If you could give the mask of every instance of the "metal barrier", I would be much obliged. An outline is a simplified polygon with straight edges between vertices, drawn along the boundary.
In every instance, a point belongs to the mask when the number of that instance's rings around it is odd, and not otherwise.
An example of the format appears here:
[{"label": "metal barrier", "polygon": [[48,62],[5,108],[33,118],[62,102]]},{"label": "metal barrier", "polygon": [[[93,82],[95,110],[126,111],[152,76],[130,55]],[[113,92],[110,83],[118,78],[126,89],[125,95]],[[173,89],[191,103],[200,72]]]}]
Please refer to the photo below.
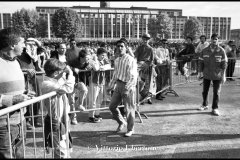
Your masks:
[{"label": "metal barrier", "polygon": [[[90,100],[92,104],[93,98],[89,93],[94,93],[93,87],[89,87],[92,85],[93,77],[93,75],[92,77],[94,71],[80,70],[80,73],[85,73],[85,74],[89,73],[89,75],[85,76],[84,77],[84,81],[83,83],[88,85],[88,88],[87,95],[84,99],[83,105],[86,109],[87,110],[83,111],[78,110],[72,111],[71,110],[69,114],[72,114],[80,112],[89,112],[94,111],[109,110],[109,105],[111,98],[111,93],[110,95],[107,91],[109,88],[108,84],[112,78],[112,73],[114,69],[115,68],[111,68],[111,69],[104,71],[105,73],[106,82],[103,84],[103,88],[102,95],[97,95],[102,98],[98,99],[98,103],[95,105],[99,105],[101,107],[93,108],[90,105]],[[140,108],[139,104],[148,98],[147,96],[147,98],[141,101],[141,102],[137,101],[136,106],[136,113],[138,116],[141,124],[143,122],[141,117]],[[76,96],[77,98],[81,97],[80,94],[81,91],[75,91],[77,92]],[[118,108],[121,108],[125,106],[121,104],[121,105],[118,106]],[[136,97],[137,100],[140,98]],[[79,103],[78,100],[75,102]],[[147,118],[146,115],[145,117]],[[89,90],[90,89],[92,90]]]}]

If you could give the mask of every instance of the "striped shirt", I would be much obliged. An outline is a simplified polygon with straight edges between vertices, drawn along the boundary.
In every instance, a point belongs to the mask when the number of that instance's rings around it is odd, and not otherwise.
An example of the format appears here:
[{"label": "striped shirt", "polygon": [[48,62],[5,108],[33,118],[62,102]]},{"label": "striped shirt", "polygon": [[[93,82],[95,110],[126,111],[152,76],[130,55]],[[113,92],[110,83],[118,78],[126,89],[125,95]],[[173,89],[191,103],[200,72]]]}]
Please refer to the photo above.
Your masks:
[{"label": "striped shirt", "polygon": [[113,88],[117,80],[122,80],[120,81],[126,82],[126,88],[129,89],[136,86],[138,74],[137,67],[137,63],[135,59],[131,56],[127,54],[125,54],[121,57],[119,57],[115,60],[114,64],[114,68],[113,77],[110,83],[110,88]]}]

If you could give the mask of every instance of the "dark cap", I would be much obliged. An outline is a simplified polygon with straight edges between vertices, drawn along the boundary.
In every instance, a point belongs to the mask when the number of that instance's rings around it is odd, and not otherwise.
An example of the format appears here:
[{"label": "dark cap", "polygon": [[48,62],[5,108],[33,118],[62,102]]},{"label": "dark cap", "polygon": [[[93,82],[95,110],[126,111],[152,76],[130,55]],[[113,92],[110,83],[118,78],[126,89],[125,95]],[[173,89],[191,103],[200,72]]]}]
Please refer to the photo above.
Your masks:
[{"label": "dark cap", "polygon": [[142,36],[142,38],[151,39],[151,38],[150,34],[146,33],[145,32]]},{"label": "dark cap", "polygon": [[103,53],[107,53],[107,50],[104,48],[98,48],[97,51],[97,55],[99,55]]}]

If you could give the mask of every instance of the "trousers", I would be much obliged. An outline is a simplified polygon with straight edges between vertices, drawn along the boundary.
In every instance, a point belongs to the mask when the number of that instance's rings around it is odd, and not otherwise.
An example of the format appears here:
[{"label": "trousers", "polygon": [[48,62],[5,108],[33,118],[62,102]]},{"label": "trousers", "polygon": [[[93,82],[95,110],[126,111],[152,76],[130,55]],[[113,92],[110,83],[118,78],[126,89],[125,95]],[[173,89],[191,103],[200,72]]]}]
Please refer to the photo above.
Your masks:
[{"label": "trousers", "polygon": [[132,131],[134,128],[135,113],[136,107],[136,87],[132,87],[131,89],[127,90],[126,87],[126,82],[123,82],[119,80],[117,80],[116,88],[115,88],[110,104],[109,108],[113,116],[113,119],[117,121],[119,125],[120,124],[123,124],[124,120],[124,119],[118,107],[118,106],[122,101],[124,105],[125,106],[127,122],[127,129],[128,131]]},{"label": "trousers", "polygon": [[213,80],[203,79],[203,91],[202,93],[203,101],[202,105],[205,106],[209,105],[208,104],[208,94],[211,82],[212,80],[213,84],[213,94],[212,109],[217,109],[219,106],[218,105],[220,97],[221,85],[221,80]]}]

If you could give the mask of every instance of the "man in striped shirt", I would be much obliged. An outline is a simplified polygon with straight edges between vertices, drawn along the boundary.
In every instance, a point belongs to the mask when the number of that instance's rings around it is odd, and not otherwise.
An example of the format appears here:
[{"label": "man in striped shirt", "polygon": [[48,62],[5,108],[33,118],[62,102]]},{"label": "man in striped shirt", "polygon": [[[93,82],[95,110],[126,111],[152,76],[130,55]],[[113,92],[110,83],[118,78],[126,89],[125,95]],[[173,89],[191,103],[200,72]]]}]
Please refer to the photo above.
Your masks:
[{"label": "man in striped shirt", "polygon": [[[109,107],[114,119],[118,122],[119,125],[116,131],[118,132],[122,130],[126,124],[127,126],[127,132],[124,136],[129,137],[133,134],[135,116],[136,102],[136,87],[138,74],[137,69],[137,63],[134,57],[133,57],[128,54],[126,54],[126,42],[122,40],[118,40],[116,44],[117,44],[117,48],[119,55],[119,57],[115,60],[114,64],[114,68],[113,77],[110,83],[110,91],[111,89],[112,91],[114,87],[114,92]],[[126,109],[126,114],[127,124],[120,112],[118,108],[118,106],[122,101]]]}]

